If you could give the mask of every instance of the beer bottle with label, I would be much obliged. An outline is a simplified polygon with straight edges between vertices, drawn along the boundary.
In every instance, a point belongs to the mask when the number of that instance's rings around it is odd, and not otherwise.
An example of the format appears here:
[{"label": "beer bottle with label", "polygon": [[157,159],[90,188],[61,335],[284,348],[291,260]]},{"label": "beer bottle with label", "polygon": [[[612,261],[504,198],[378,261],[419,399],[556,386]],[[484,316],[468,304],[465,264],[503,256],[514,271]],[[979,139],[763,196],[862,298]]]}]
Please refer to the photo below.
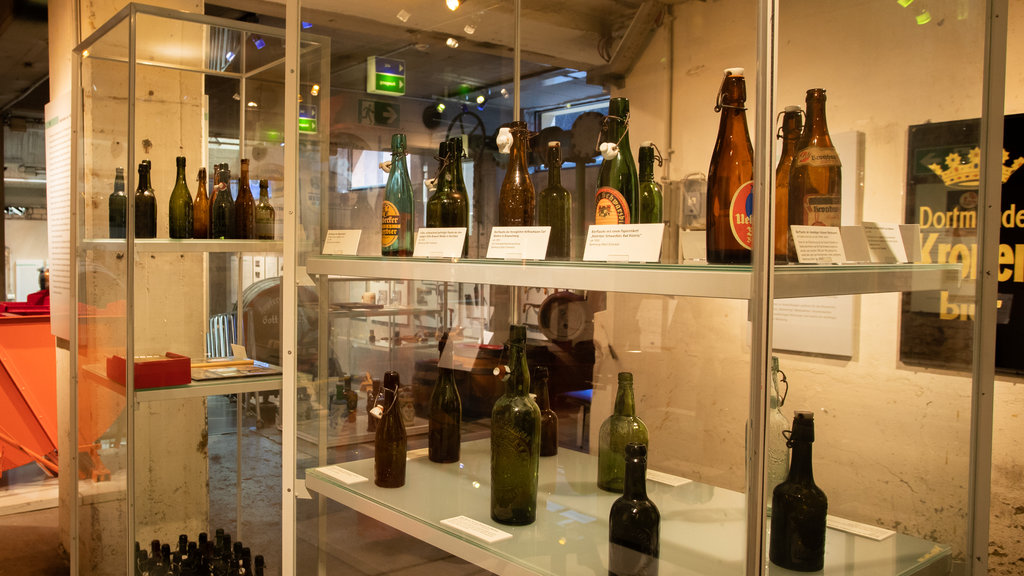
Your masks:
[{"label": "beer bottle with label", "polygon": [[616,97],[609,101],[609,112],[604,121],[599,149],[603,159],[599,174],[596,198],[595,224],[630,224],[636,221],[636,212],[638,201],[638,178],[636,165],[632,155],[628,136],[629,106],[628,98]]},{"label": "beer bottle with label", "polygon": [[223,239],[232,238],[234,234],[234,202],[231,196],[230,183],[230,170],[227,162],[215,166],[214,177],[215,181],[213,195],[211,201],[210,230],[210,237],[216,239]]},{"label": "beer bottle with label", "polygon": [[391,139],[392,159],[381,215],[381,247],[383,256],[411,256],[413,252],[413,231],[414,213],[412,188],[406,161],[406,134],[393,134]]},{"label": "beer bottle with label", "polygon": [[197,190],[193,205],[193,228],[192,237],[198,239],[205,239],[209,238],[210,212],[210,200],[207,194],[207,171],[205,167],[199,169],[197,176]]},{"label": "beer bottle with label", "polygon": [[609,492],[623,492],[625,470],[625,446],[630,442],[648,445],[648,431],[644,422],[637,416],[633,390],[633,374],[628,372],[619,372],[618,377],[618,384],[613,413],[602,423],[599,433],[598,474],[598,487]]},{"label": "beer bottle with label", "polygon": [[497,522],[512,525],[524,525],[534,523],[536,516],[541,430],[541,420],[540,409],[530,395],[530,378],[526,352],[526,326],[522,324],[512,324],[508,346],[509,365],[503,368],[495,369],[495,373],[505,379],[506,391],[495,403],[492,411],[491,450],[491,518]]},{"label": "beer bottle with label", "polygon": [[656,505],[648,498],[646,490],[647,446],[639,443],[630,443],[625,446],[625,477],[623,495],[612,504],[609,515],[609,576],[657,576],[660,547],[660,513]]},{"label": "beer bottle with label", "polygon": [[375,485],[391,489],[405,485],[407,450],[407,435],[398,404],[399,376],[396,371],[389,371],[384,374],[383,392],[370,418],[380,417],[375,433],[374,454],[374,465]]},{"label": "beer bottle with label", "polygon": [[110,238],[126,238],[127,198],[125,188],[125,183],[124,168],[118,167],[115,172],[115,180],[113,190],[108,199],[108,229]]},{"label": "beer bottle with label", "polygon": [[784,263],[788,261],[789,245],[789,182],[791,169],[795,155],[797,143],[800,138],[803,124],[802,119],[802,112],[799,106],[787,106],[782,114],[782,118],[777,137],[783,141],[780,159],[776,170],[775,203],[774,258],[776,263]]},{"label": "beer bottle with label", "polygon": [[[789,180],[789,225],[841,226],[841,165],[839,157],[832,143],[827,127],[825,111],[826,94],[824,89],[817,88],[806,91],[806,125],[797,146]],[[790,246],[789,259],[796,262],[795,246]]]},{"label": "beer bottle with label", "polygon": [[708,173],[707,209],[707,260],[712,263],[747,264],[751,263],[753,195],[753,154],[746,120],[745,103],[746,98],[744,72],[742,68],[725,69],[725,74],[714,110],[721,113],[719,129]]},{"label": "beer bottle with label", "polygon": [[255,208],[255,238],[262,240],[274,240],[275,210],[270,202],[269,195],[269,184],[267,179],[260,179],[259,183],[260,189],[260,196]]},{"label": "beer bottle with label", "polygon": [[520,121],[511,122],[510,132],[513,139],[508,166],[499,194],[499,211],[498,226],[530,226],[534,225],[536,203],[535,191],[528,170],[528,147],[529,133],[526,122]]},{"label": "beer bottle with label", "polygon": [[460,455],[461,427],[461,401],[455,379],[455,371],[453,365],[453,345],[449,344],[449,337],[447,331],[442,337],[438,345],[440,353],[438,365],[438,376],[430,396],[428,435],[428,457],[432,462],[447,463],[458,462]]},{"label": "beer bottle with label", "polygon": [[252,194],[249,182],[249,159],[240,159],[240,175],[238,183],[238,191],[234,207],[234,218],[235,230],[234,239],[255,239],[255,201]]},{"label": "beer bottle with label", "polygon": [[662,223],[662,191],[660,185],[654,180],[654,163],[656,159],[660,167],[662,159],[657,153],[652,142],[646,142],[639,149],[639,182],[638,203],[636,223]]},{"label": "beer bottle with label", "polygon": [[790,470],[787,479],[775,488],[772,497],[772,513],[770,529],[769,558],[771,562],[783,568],[804,572],[821,571],[824,563],[827,507],[827,498],[824,492],[815,484],[812,471],[812,444],[814,440],[814,429],[813,412],[797,411],[794,417],[792,429],[788,444],[792,450]]},{"label": "beer bottle with label", "polygon": [[547,163],[548,171],[548,185],[539,193],[537,223],[541,226],[550,226],[551,230],[545,259],[552,260],[568,260],[571,255],[571,240],[572,236],[571,217],[572,210],[571,203],[571,196],[568,190],[561,185],[560,172],[562,162],[560,143],[552,140],[548,145]]},{"label": "beer bottle with label", "polygon": [[139,180],[135,196],[135,220],[134,225],[136,238],[156,238],[157,218],[156,199],[151,182],[151,160],[143,160],[138,167]]}]

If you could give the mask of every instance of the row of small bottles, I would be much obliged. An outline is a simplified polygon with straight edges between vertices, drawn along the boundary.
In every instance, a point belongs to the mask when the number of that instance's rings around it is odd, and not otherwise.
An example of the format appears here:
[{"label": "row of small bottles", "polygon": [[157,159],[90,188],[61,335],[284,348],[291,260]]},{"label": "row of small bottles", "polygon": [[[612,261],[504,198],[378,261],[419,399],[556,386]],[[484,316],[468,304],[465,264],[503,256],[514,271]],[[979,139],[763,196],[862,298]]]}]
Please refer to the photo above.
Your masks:
[{"label": "row of small bottles", "polygon": [[[168,236],[173,239],[274,239],[275,211],[270,201],[268,180],[261,178],[259,200],[255,201],[249,186],[249,159],[241,159],[237,199],[232,200],[230,188],[230,169],[226,163],[216,165],[214,172],[214,185],[212,195],[207,196],[207,169],[200,168],[197,175],[197,188],[194,200],[186,182],[186,158],[180,155],[176,160],[177,172],[168,207]],[[138,166],[138,185],[135,194],[135,238],[156,238],[158,207],[151,179],[151,162],[144,159]],[[109,238],[125,238],[127,230],[127,209],[128,201],[125,190],[124,168],[117,168],[113,192],[108,199]]]},{"label": "row of small bottles", "polygon": [[265,561],[262,555],[251,556],[251,551],[238,540],[232,544],[230,534],[226,534],[223,529],[216,529],[215,541],[210,541],[206,532],[198,534],[198,542],[189,540],[187,535],[181,534],[178,539],[177,548],[172,551],[170,544],[163,544],[158,540],[152,540],[149,553],[135,542],[135,576],[263,576],[265,569]]},{"label": "row of small bottles", "polygon": [[[776,171],[775,200],[775,227],[773,237],[773,253],[776,263],[797,262],[797,256],[790,232],[791,225],[839,226],[841,222],[841,163],[828,131],[825,113],[826,94],[824,89],[816,88],[806,92],[806,126],[802,125],[800,107],[788,106],[782,114],[778,137],[783,140],[782,153]],[[747,126],[745,107],[746,94],[743,68],[726,69],[714,110],[721,113],[719,129],[708,173],[707,208],[707,259],[713,263],[750,264],[753,242],[753,151]]]},{"label": "row of small bottles", "polygon": [[[639,180],[628,137],[628,99],[613,98],[605,121],[600,148],[605,159],[600,170],[596,200],[595,224],[662,223],[662,195],[660,186],[654,180],[654,161],[661,161],[652,143],[647,143],[639,148],[640,165]],[[547,149],[548,185],[537,195],[528,171],[528,143],[530,135],[525,122],[517,121],[509,129],[511,140],[509,163],[499,194],[498,226],[551,226],[551,231],[546,258],[553,260],[566,260],[572,257],[572,195],[561,185],[560,170],[562,164],[560,142],[550,142]],[[381,216],[382,254],[386,256],[410,256],[413,252],[413,195],[406,162],[406,136],[395,133],[392,137],[392,159]],[[462,174],[462,138],[454,138],[439,144],[438,167],[435,191],[428,201],[426,211],[426,227],[467,227],[469,216],[468,196]],[[468,242],[462,251],[466,256]]]}]

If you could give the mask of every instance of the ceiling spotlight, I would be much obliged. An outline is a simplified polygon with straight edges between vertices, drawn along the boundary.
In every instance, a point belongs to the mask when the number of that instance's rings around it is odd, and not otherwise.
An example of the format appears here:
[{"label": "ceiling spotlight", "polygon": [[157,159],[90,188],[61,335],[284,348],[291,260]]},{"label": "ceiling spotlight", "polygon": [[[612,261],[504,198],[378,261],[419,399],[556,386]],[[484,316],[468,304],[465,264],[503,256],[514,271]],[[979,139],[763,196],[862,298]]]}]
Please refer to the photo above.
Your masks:
[{"label": "ceiling spotlight", "polygon": [[930,22],[932,17],[930,13],[927,9],[923,9],[916,17],[916,21],[918,25],[924,25]]},{"label": "ceiling spotlight", "polygon": [[435,106],[435,110],[439,113],[443,113],[446,107],[444,103],[440,102]]},{"label": "ceiling spotlight", "polygon": [[476,28],[475,26],[471,24],[467,24],[464,28],[464,32],[468,35],[472,35],[476,32]]},{"label": "ceiling spotlight", "polygon": [[317,96],[320,90],[320,88],[319,84],[314,84],[311,88],[310,92],[312,96]]},{"label": "ceiling spotlight", "polygon": [[476,97],[476,103],[479,105],[484,104],[486,100],[486,97],[482,94],[481,94]]},{"label": "ceiling spotlight", "polygon": [[83,59],[88,57],[90,53],[89,50],[84,50],[82,54]]},{"label": "ceiling spotlight", "polygon": [[257,35],[252,35],[251,39],[255,47],[259,50],[265,47],[266,43],[264,39]]},{"label": "ceiling spotlight", "polygon": [[227,62],[231,62],[233,61],[235,57],[235,53],[231,51],[228,51],[225,55],[225,60],[226,58]]},{"label": "ceiling spotlight", "polygon": [[448,37],[446,41],[446,45],[450,48],[458,48],[459,46],[459,42],[456,38],[452,37]]},{"label": "ceiling spotlight", "polygon": [[246,105],[250,108],[257,108],[258,106],[258,104],[254,101],[249,101]]},{"label": "ceiling spotlight", "polygon": [[408,21],[411,16],[409,12],[402,8],[396,15],[397,19],[404,23]]},{"label": "ceiling spotlight", "polygon": [[454,11],[458,9],[464,2],[466,0],[446,0],[446,5],[449,10]]},{"label": "ceiling spotlight", "polygon": [[504,98],[508,98],[509,94],[508,90],[504,88],[503,87],[500,91],[500,93]]}]

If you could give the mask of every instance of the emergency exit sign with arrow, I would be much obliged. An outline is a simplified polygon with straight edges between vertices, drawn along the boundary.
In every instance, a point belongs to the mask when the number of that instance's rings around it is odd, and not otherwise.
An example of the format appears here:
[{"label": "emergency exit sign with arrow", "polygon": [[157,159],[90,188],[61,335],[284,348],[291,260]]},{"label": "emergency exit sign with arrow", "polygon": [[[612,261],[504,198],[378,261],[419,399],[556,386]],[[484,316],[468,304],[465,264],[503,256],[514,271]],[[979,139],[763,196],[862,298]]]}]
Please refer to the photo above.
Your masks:
[{"label": "emergency exit sign with arrow", "polygon": [[370,56],[367,60],[367,93],[401,96],[405,94],[405,83],[406,77],[404,60]]},{"label": "emergency exit sign with arrow", "polygon": [[397,127],[400,119],[400,107],[393,103],[375,100],[359,99],[359,123],[368,125],[386,127]]}]

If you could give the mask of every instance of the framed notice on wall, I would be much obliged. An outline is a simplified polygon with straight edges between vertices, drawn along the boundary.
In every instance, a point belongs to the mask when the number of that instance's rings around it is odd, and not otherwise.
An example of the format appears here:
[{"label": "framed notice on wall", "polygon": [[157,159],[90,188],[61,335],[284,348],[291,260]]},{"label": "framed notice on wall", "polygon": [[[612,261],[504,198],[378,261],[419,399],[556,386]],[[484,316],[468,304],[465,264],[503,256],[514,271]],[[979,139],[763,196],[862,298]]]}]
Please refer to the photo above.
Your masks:
[{"label": "framed notice on wall", "polygon": [[[975,297],[974,283],[977,273],[977,218],[980,151],[980,121],[976,119],[911,126],[909,131],[906,222],[921,224],[922,263],[952,263],[961,265],[962,283],[940,291],[904,293],[902,299],[900,357],[904,363],[967,370],[971,367]],[[999,261],[999,306],[996,349],[996,368],[1006,372],[1024,372],[1024,354],[1019,353],[1024,345],[1024,169],[1024,114],[1005,116]]]}]

